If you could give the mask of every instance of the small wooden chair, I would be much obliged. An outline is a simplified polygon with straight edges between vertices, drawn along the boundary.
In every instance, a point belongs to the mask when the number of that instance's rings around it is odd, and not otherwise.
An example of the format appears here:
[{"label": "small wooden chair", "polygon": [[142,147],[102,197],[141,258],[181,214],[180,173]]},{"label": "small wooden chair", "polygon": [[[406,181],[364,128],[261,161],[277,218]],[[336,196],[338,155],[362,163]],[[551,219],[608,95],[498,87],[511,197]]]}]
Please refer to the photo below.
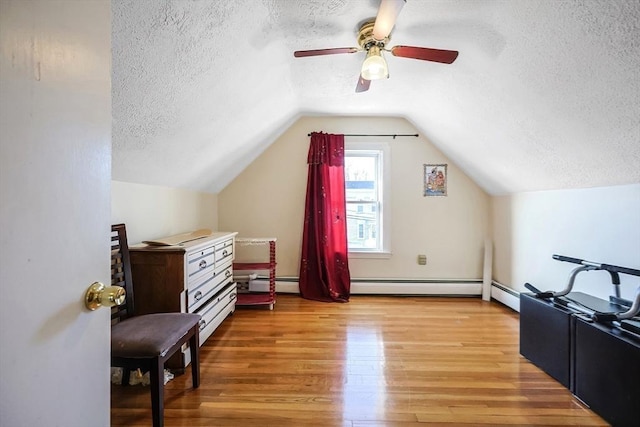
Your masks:
[{"label": "small wooden chair", "polygon": [[130,259],[125,224],[112,225],[111,250],[111,267],[112,285],[125,287],[126,299],[122,305],[112,308],[111,347],[111,366],[123,368],[122,385],[128,384],[130,371],[139,368],[150,373],[150,381],[153,427],[160,427],[164,425],[164,363],[188,341],[190,350],[193,388],[198,388],[200,380],[199,371],[199,327],[200,315],[185,313],[159,313],[134,316],[134,298]]}]

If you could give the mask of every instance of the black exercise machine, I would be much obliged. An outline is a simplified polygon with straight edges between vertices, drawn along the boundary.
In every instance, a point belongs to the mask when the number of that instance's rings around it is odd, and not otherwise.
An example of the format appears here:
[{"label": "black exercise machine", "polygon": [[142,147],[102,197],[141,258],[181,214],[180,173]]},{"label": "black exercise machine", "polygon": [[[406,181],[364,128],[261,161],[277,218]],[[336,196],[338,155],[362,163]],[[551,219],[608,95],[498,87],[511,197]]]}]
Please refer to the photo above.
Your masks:
[{"label": "black exercise machine", "polygon": [[[571,272],[565,288],[560,291],[541,291],[528,283],[524,286],[532,293],[522,293],[520,299],[520,353],[566,387],[593,410],[615,426],[639,426],[640,420],[636,407],[640,402],[640,300],[640,285],[636,291],[635,299],[631,301],[620,298],[620,273],[640,277],[640,270],[630,268],[592,262],[554,254],[553,259],[581,265]],[[603,269],[609,273],[614,290],[608,301],[580,292],[572,292],[578,273]]]}]

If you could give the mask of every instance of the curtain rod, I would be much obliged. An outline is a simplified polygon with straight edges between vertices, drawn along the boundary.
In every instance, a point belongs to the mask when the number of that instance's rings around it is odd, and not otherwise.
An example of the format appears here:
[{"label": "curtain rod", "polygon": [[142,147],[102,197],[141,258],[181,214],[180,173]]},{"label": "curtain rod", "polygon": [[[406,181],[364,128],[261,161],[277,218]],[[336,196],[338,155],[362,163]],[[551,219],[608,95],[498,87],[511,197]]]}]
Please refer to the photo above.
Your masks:
[{"label": "curtain rod", "polygon": [[[418,134],[344,134],[345,137],[393,137],[393,139],[396,139],[396,137],[417,137],[420,135]],[[311,136],[310,132],[307,136]]]}]

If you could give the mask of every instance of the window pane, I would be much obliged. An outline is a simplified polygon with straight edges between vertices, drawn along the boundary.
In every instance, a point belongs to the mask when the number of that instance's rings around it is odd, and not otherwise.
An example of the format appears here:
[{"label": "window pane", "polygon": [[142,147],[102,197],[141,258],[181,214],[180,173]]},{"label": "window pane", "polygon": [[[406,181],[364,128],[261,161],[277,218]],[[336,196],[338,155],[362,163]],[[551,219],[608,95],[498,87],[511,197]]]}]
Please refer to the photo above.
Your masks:
[{"label": "window pane", "polygon": [[374,150],[360,151],[353,150],[346,153],[345,160],[345,180],[347,208],[348,249],[373,250],[381,250],[380,235],[379,229],[380,225],[378,204],[379,200],[379,152]]}]

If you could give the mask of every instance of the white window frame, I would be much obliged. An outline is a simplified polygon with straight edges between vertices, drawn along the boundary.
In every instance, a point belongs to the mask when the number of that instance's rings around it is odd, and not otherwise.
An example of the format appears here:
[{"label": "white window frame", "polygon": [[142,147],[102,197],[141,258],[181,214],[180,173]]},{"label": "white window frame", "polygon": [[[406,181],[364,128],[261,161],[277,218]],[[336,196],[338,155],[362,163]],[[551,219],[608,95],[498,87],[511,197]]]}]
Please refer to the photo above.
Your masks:
[{"label": "white window frame", "polygon": [[382,182],[378,183],[381,193],[379,201],[380,203],[379,211],[380,226],[379,233],[382,247],[378,249],[373,249],[357,248],[349,249],[349,256],[353,258],[390,258],[391,254],[391,197],[390,193],[391,181],[390,177],[391,173],[391,152],[389,143],[378,142],[345,141],[345,156],[360,151],[364,154],[374,151],[378,152],[380,157],[378,177],[382,177]]}]

